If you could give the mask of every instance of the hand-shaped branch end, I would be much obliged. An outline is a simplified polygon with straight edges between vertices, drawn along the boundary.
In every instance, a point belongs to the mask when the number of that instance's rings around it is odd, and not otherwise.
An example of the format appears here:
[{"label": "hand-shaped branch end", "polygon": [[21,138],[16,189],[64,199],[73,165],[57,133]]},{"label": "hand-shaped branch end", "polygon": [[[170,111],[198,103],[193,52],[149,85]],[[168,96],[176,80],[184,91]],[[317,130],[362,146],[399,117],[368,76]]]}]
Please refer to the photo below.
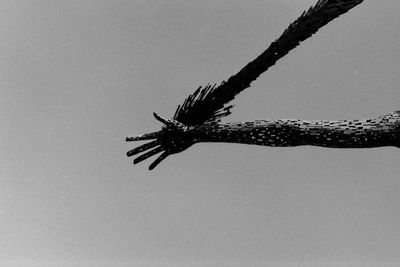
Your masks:
[{"label": "hand-shaped branch end", "polygon": [[129,157],[145,151],[148,151],[137,158],[132,162],[136,164],[148,158],[161,152],[163,152],[154,162],[150,164],[149,169],[150,170],[154,169],[158,164],[168,156],[172,154],[182,152],[195,143],[189,132],[191,128],[175,120],[164,118],[156,113],[152,113],[156,119],[164,124],[163,128],[159,131],[125,138],[127,142],[131,141],[154,140],[150,142],[135,148],[127,152],[127,156]]}]

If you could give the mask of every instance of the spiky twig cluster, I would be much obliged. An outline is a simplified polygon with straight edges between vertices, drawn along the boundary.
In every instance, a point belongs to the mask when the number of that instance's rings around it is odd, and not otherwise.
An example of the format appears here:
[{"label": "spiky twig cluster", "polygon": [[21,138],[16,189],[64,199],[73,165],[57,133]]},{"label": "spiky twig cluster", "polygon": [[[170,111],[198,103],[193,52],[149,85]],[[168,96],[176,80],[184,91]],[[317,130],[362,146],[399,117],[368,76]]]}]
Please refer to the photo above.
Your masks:
[{"label": "spiky twig cluster", "polygon": [[231,114],[230,110],[234,105],[230,105],[222,108],[216,108],[216,106],[224,105],[224,103],[218,103],[222,100],[217,94],[216,88],[216,84],[212,85],[208,84],[205,88],[201,86],[193,93],[186,98],[182,105],[179,105],[174,115],[174,119],[184,124],[189,125],[198,125],[208,121],[219,121],[223,117],[227,116]]}]

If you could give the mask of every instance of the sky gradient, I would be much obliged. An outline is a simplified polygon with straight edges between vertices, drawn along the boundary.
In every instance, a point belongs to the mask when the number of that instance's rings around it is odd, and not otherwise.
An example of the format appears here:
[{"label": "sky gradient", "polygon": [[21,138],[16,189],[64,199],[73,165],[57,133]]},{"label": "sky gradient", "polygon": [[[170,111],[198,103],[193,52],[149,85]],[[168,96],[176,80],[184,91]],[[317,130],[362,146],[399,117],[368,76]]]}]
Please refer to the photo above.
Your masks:
[{"label": "sky gradient", "polygon": [[[331,149],[312,147],[280,148],[233,144],[197,144],[182,153],[171,156],[150,173],[148,169],[149,161],[134,166],[125,153],[137,144],[125,143],[126,136],[159,130],[161,124],[152,117],[152,111],[171,117],[179,103],[199,86],[223,81],[257,56],[304,10],[316,2],[311,0],[217,1],[204,0],[138,1],[69,0],[43,1],[0,1],[0,124],[0,265],[30,266],[34,263],[63,266],[209,266],[273,266],[277,263],[288,266],[293,263],[369,263],[378,265],[400,262],[400,150],[396,148],[354,149]],[[400,15],[400,2],[395,0],[367,1],[332,22],[281,60],[235,99],[233,113],[224,121],[252,121],[258,119],[292,118],[297,119],[358,119],[377,116],[400,109]]]}]

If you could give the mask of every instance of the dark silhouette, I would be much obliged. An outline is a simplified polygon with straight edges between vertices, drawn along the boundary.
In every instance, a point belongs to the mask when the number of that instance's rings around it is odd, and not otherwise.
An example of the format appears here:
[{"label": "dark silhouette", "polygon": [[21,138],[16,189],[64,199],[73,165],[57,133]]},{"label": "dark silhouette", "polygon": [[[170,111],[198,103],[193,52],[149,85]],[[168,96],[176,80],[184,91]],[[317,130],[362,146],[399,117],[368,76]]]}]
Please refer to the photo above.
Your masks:
[{"label": "dark silhouette", "polygon": [[228,123],[221,123],[221,118],[229,115],[233,105],[226,105],[239,93],[250,86],[251,82],[264,72],[278,60],[329,22],[362,2],[364,0],[319,0],[316,5],[305,12],[286,29],[283,34],[270,45],[263,53],[237,73],[219,85],[200,87],[184,101],[182,105],[178,106],[173,119],[166,119],[155,113],[156,119],[164,123],[164,127],[157,132],[126,138],[126,141],[155,140],[131,150],[126,155],[132,156],[144,151],[151,150],[133,160],[135,164],[140,162],[158,153],[163,152],[150,166],[150,170],[155,167],[170,154],[178,153],[199,142],[226,142],[252,144],[270,146],[289,146],[310,145],[337,148],[365,148],[383,146],[400,146],[400,112],[394,112],[374,119],[358,120],[324,121],[280,120],[266,120],[250,122]]}]

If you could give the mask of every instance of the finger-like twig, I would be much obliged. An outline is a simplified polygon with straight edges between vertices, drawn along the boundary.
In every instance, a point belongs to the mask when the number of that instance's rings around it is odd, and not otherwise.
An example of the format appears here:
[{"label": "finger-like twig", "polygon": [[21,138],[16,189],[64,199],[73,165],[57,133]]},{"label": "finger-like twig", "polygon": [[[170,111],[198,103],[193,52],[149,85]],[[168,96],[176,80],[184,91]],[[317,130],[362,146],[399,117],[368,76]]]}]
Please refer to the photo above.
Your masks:
[{"label": "finger-like twig", "polygon": [[150,170],[154,169],[156,166],[168,156],[170,155],[169,153],[165,151],[165,152],[160,155],[154,162],[150,164],[149,169]]},{"label": "finger-like twig", "polygon": [[150,151],[136,158],[133,162],[135,164],[136,164],[156,154],[164,150],[165,149],[160,146],[158,147],[157,147]]},{"label": "finger-like twig", "polygon": [[157,138],[157,137],[161,131],[156,131],[158,132],[154,132],[146,134],[145,134],[134,136],[125,137],[127,142],[132,141],[137,141],[153,139]]},{"label": "finger-like twig", "polygon": [[161,116],[158,114],[154,112],[153,115],[155,118],[167,126],[167,127],[175,129],[178,128],[182,129],[182,130],[186,128],[184,124],[180,123],[180,122],[173,119],[169,119]]},{"label": "finger-like twig", "polygon": [[152,148],[158,145],[159,143],[158,139],[150,142],[135,148],[127,152],[127,156],[129,157],[137,154],[144,151]]},{"label": "finger-like twig", "polygon": [[153,116],[159,121],[166,125],[166,126],[173,127],[174,125],[173,121],[169,119],[163,117],[158,114],[159,113],[153,112]]}]

